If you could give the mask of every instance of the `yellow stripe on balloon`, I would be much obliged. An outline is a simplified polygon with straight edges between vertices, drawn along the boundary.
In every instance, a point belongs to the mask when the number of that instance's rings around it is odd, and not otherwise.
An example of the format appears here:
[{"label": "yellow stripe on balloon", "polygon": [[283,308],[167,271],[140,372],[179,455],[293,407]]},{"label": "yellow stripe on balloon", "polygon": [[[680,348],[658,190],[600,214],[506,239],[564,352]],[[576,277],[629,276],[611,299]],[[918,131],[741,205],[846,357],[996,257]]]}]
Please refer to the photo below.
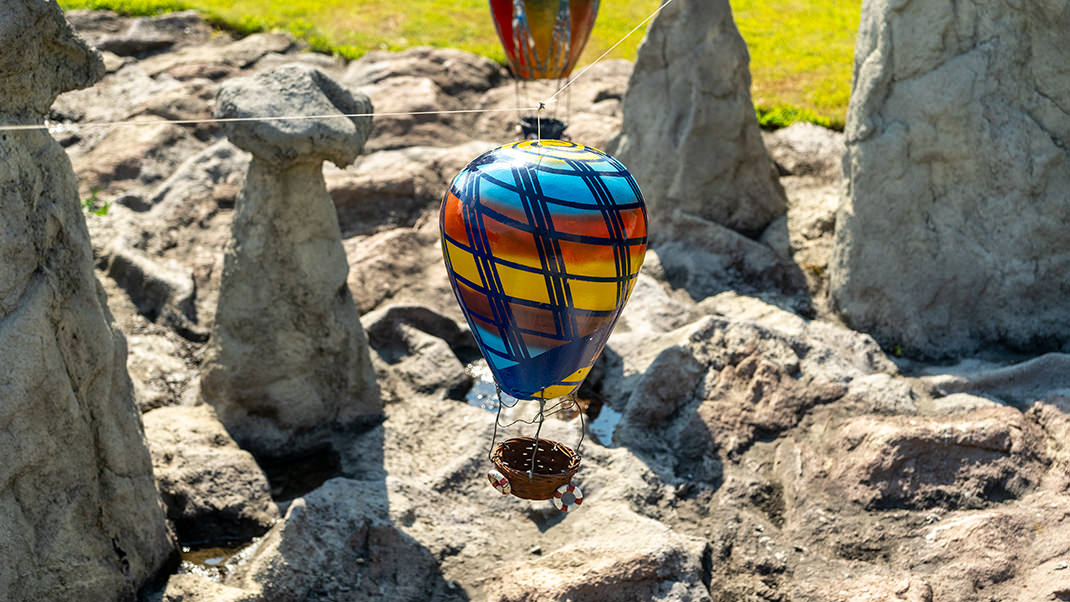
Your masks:
[{"label": "yellow stripe on balloon", "polygon": [[585,379],[592,367],[590,366],[578,370],[562,380],[562,383],[575,383],[579,384]]},{"label": "yellow stripe on balloon", "polygon": [[572,305],[578,309],[598,311],[605,311],[617,309],[617,282],[593,282],[569,279],[568,284],[572,299]]},{"label": "yellow stripe on balloon", "polygon": [[542,273],[532,272],[517,269],[499,264],[496,269],[504,293],[509,297],[550,304],[550,299],[547,289],[546,278]]},{"label": "yellow stripe on balloon", "polygon": [[471,282],[479,284],[483,283],[473,255],[447,240],[445,243],[450,262],[450,266],[455,273]]},{"label": "yellow stripe on balloon", "polygon": [[576,384],[577,385],[555,385],[547,387],[533,394],[533,397],[540,399],[553,399],[566,396],[576,389],[580,385]]}]

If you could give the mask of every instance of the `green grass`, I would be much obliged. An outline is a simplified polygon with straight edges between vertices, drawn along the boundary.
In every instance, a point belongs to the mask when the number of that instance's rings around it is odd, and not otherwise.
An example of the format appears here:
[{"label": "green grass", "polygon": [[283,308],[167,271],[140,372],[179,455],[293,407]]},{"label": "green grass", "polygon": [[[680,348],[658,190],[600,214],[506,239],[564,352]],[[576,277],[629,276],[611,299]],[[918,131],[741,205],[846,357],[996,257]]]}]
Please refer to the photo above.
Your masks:
[{"label": "green grass", "polygon": [[[227,2],[216,0],[59,0],[64,9],[84,8],[107,9],[130,15],[148,15],[193,8],[201,11],[213,25],[242,33],[277,29],[287,31],[308,42],[313,49],[355,59],[372,49],[398,50],[423,45],[464,49],[505,62],[485,0],[235,0]],[[832,127],[842,126],[849,94],[854,37],[857,28],[861,0],[732,0],[736,22],[750,49],[754,99],[763,127],[780,127],[801,119]],[[607,0],[602,3],[599,17],[581,62],[591,62],[658,7],[659,0]],[[642,35],[640,30],[616,49],[609,57],[633,59]]]},{"label": "green grass", "polygon": [[737,25],[748,45],[751,57],[752,95],[761,119],[762,109],[768,113],[786,115],[794,109],[798,113],[791,121],[801,118],[810,122],[813,115],[829,121],[823,124],[842,127],[849,97],[855,37],[860,17],[861,0],[731,0]]}]

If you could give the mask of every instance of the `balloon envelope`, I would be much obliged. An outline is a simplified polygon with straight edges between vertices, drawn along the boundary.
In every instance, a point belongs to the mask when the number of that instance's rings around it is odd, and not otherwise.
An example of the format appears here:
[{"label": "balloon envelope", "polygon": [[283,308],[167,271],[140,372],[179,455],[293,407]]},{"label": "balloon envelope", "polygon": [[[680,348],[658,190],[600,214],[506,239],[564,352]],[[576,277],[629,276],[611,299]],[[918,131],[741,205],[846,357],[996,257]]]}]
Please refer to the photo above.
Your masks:
[{"label": "balloon envelope", "polygon": [[452,182],[441,203],[440,222],[443,255],[453,290],[496,380],[505,392],[519,399],[548,399],[567,395],[580,386],[601,351],[634,286],[647,247],[646,208],[640,191],[629,171],[613,157],[590,147],[554,140],[516,142],[491,150],[472,161]]},{"label": "balloon envelope", "polygon": [[568,77],[579,58],[591,32],[597,15],[599,0],[490,0],[491,9],[499,37],[516,78],[527,80]]}]

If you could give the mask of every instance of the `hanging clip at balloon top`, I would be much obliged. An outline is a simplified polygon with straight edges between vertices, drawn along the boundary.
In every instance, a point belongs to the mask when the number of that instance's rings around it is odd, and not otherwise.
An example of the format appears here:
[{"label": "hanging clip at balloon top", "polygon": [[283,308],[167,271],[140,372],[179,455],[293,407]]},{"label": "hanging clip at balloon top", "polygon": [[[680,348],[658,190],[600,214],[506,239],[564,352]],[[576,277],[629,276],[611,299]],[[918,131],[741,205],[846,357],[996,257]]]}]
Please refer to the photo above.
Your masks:
[{"label": "hanging clip at balloon top", "polygon": [[[578,409],[581,444],[585,426],[575,394],[597,360],[635,284],[647,247],[646,208],[635,179],[619,161],[598,150],[564,140],[523,140],[496,148],[476,158],[454,179],[444,196],[440,214],[441,242],[449,280],[474,337],[500,389],[491,457],[496,472],[488,476],[498,489],[524,499],[549,500],[572,479],[580,465],[579,450],[541,436],[545,419],[562,411]],[[517,436],[496,444],[498,430],[516,424],[535,425],[534,437]],[[499,423],[503,410],[514,413],[531,406],[531,400],[539,405],[533,419]],[[502,393],[516,400],[510,404],[502,398]]]}]

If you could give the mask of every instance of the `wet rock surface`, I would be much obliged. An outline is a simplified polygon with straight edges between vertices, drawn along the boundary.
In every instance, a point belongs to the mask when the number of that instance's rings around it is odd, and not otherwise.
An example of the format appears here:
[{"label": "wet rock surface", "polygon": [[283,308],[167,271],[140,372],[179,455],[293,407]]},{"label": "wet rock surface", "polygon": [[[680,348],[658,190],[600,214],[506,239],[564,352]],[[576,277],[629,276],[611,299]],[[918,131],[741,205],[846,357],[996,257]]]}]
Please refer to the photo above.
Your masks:
[{"label": "wet rock surface", "polygon": [[[581,447],[582,466],[574,481],[585,493],[583,506],[565,516],[546,503],[500,496],[485,481],[494,416],[469,401],[485,382],[441,263],[437,218],[442,192],[455,173],[484,150],[514,138],[515,112],[465,116],[431,116],[425,121],[373,120],[365,151],[350,167],[325,166],[323,179],[336,212],[348,273],[344,279],[362,322],[385,405],[382,422],[328,433],[319,448],[258,466],[228,443],[202,448],[220,460],[218,474],[240,473],[243,484],[266,472],[280,514],[265,535],[211,568],[187,562],[152,599],[194,602],[276,599],[363,600],[525,600],[604,599],[967,602],[1057,600],[1068,595],[1070,413],[1062,354],[1004,356],[996,349],[941,365],[904,359],[830,316],[824,301],[839,191],[840,134],[804,128],[764,135],[787,196],[787,214],[747,237],[708,221],[677,231],[696,240],[699,251],[654,249],[582,400],[602,412]],[[219,125],[161,125],[151,134],[90,129],[57,132],[83,182],[82,199],[99,187],[98,200],[113,202],[106,216],[87,215],[98,274],[119,325],[131,339],[130,369],[141,410],[205,413],[200,386],[235,208],[251,156],[225,140]],[[60,97],[52,118],[70,122],[213,113],[219,88],[229,80],[292,63],[311,66],[372,99],[380,112],[404,90],[426,106],[516,107],[515,91],[498,66],[465,53],[428,49],[373,54],[353,63],[309,53],[288,37],[266,34],[238,40],[220,32],[207,39],[181,38],[168,48],[112,60],[100,85]],[[576,141],[597,146],[617,133],[631,65],[616,61],[599,66],[574,86],[570,131]],[[580,438],[576,415],[563,413],[544,424],[543,436],[574,445]],[[137,174],[103,154],[123,145],[108,136],[145,141]],[[128,32],[131,20],[98,13],[75,15],[102,35]],[[503,415],[503,423],[533,413],[524,403]],[[498,433],[499,439],[532,431],[522,423]],[[108,275],[115,259],[131,266]]]}]

